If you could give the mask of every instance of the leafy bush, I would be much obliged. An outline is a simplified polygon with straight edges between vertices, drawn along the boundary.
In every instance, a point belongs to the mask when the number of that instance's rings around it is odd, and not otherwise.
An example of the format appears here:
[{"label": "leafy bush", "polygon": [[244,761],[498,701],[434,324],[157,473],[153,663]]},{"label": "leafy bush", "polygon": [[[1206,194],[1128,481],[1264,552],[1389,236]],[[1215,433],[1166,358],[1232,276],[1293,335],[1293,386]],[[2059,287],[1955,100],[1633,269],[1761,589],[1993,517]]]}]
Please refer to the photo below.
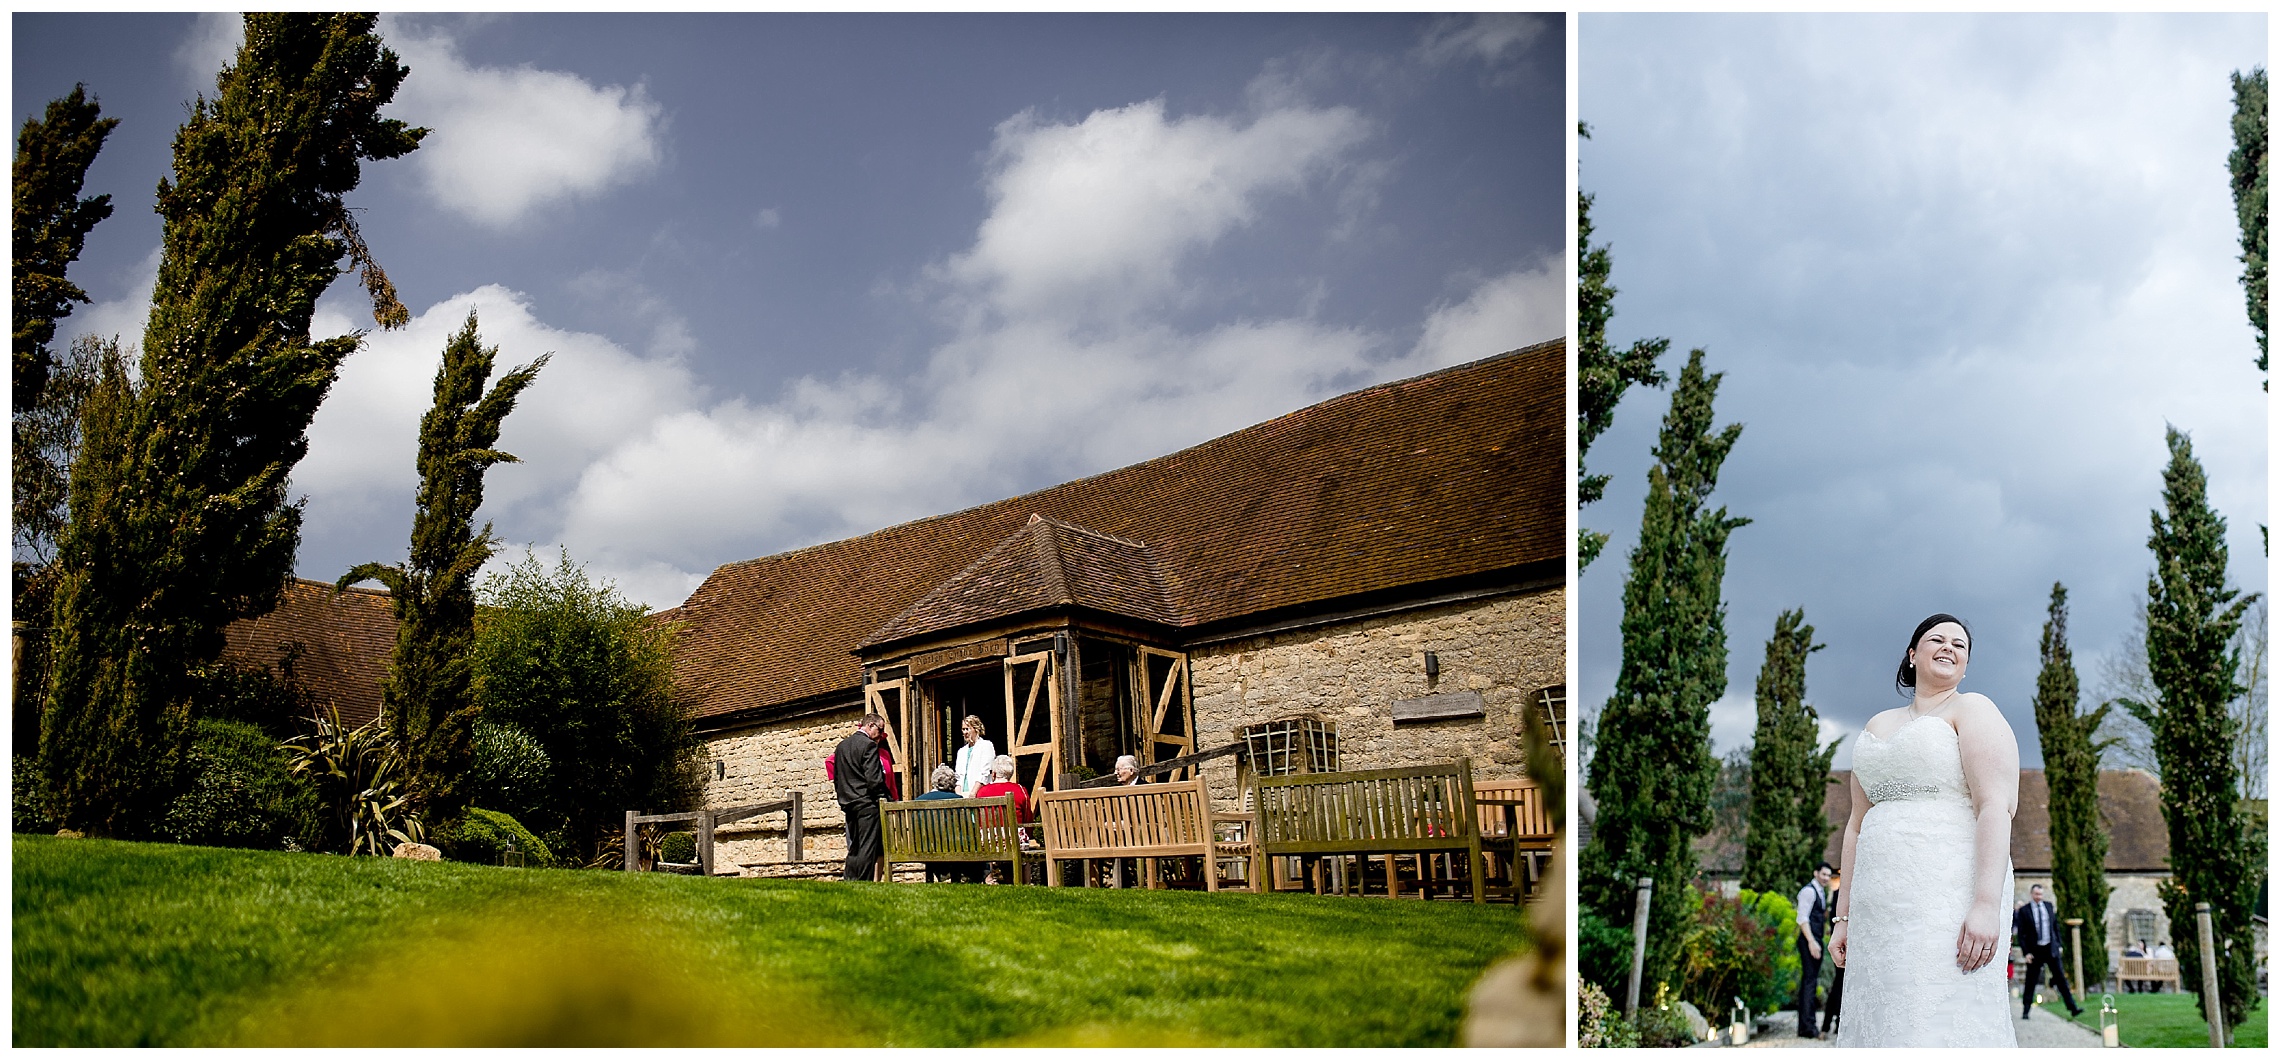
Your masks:
[{"label": "leafy bush", "polygon": [[197,716],[249,723],[269,734],[274,742],[294,734],[314,712],[314,700],[292,675],[302,652],[302,646],[296,641],[281,655],[277,671],[246,667],[222,660],[194,669],[189,675],[189,697],[196,705]]},{"label": "leafy bush", "polygon": [[1667,984],[1658,984],[1654,1005],[1642,1005],[1630,1022],[1638,1038],[1637,1045],[1652,1048],[1693,1046],[1699,1039],[1678,1006],[1679,999],[1670,996]]},{"label": "leafy bush", "polygon": [[1742,890],[1731,900],[1711,891],[1700,891],[1700,907],[1682,947],[1684,974],[1683,996],[1707,1013],[1728,1011],[1737,996],[1754,1011],[1772,1011],[1794,998],[1801,967],[1795,952],[1795,906],[1779,893]]},{"label": "leafy bush", "polygon": [[1607,994],[1596,985],[1587,981],[1583,983],[1579,995],[1579,1045],[1585,1048],[1631,1048],[1640,1045],[1639,1032],[1617,1012]]},{"label": "leafy bush", "polygon": [[701,787],[701,761],[688,717],[673,696],[670,653],[672,630],[651,620],[641,607],[628,603],[607,584],[596,585],[565,552],[551,569],[532,555],[484,583],[474,645],[469,654],[476,699],[486,720],[519,728],[542,745],[551,765],[539,804],[524,819],[565,842],[553,847],[558,857],[583,862],[620,830],[626,809],[667,812],[693,804]]},{"label": "leafy bush", "polygon": [[529,734],[512,725],[479,720],[473,724],[473,751],[470,769],[464,788],[472,804],[496,807],[501,812],[519,819],[530,816],[544,800],[551,772],[551,762],[543,745]]},{"label": "leafy bush", "polygon": [[19,754],[11,758],[11,823],[13,833],[52,834],[60,827],[52,808],[52,799],[46,779],[36,758]]},{"label": "leafy bush", "polygon": [[675,831],[665,834],[660,841],[660,856],[662,860],[677,863],[693,863],[698,859],[694,834],[684,831]]},{"label": "leafy bush", "polygon": [[409,812],[410,797],[402,783],[403,764],[400,750],[386,736],[380,718],[348,730],[334,708],[316,719],[316,731],[287,741],[291,776],[305,780],[315,789],[326,825],[321,849],[345,849],[350,855],[390,853],[399,843],[420,841],[425,833],[421,822]]},{"label": "leafy bush", "polygon": [[1584,980],[1597,985],[1609,997],[1626,989],[1633,946],[1632,934],[1628,927],[1611,924],[1593,912],[1585,911],[1579,917],[1578,945],[1579,973]]},{"label": "leafy bush", "polygon": [[205,717],[196,723],[186,759],[187,786],[171,803],[164,817],[163,834],[174,841],[197,845],[276,849],[290,836],[297,840],[314,802],[312,793],[291,775],[288,757],[269,734],[250,722]]},{"label": "leafy bush", "polygon": [[509,814],[471,806],[450,830],[437,833],[437,844],[452,860],[497,866],[509,844],[523,854],[526,867],[554,867],[557,863],[550,847]]}]

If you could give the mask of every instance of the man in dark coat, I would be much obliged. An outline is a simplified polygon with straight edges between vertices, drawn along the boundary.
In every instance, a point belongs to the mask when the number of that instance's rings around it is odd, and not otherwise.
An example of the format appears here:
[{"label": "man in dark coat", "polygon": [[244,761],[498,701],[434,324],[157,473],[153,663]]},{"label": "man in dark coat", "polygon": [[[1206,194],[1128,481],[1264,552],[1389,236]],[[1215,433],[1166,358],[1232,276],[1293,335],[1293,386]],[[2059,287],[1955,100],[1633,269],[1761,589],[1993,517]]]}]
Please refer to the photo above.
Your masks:
[{"label": "man in dark coat", "polygon": [[847,853],[842,879],[850,881],[873,879],[882,850],[878,804],[889,792],[879,753],[879,745],[885,729],[884,718],[876,714],[865,714],[857,731],[840,741],[834,752],[832,767],[835,796],[846,821]]},{"label": "man in dark coat", "polygon": [[2013,929],[2015,943],[2026,953],[2028,962],[2024,988],[2022,1019],[2026,1018],[2031,1011],[2043,972],[2047,968],[2052,982],[2071,1014],[2078,1016],[2084,1011],[2075,1003],[2063,970],[2061,928],[2052,905],[2044,899],[2044,889],[2039,883],[2030,888],[2030,901],[2015,911]]},{"label": "man in dark coat", "polygon": [[1829,926],[1828,886],[1834,871],[1825,860],[1816,867],[1813,879],[1802,888],[1796,899],[1796,914],[1799,933],[1796,945],[1800,963],[1800,977],[1797,1001],[1797,1036],[1801,1038],[1817,1038],[1815,1011],[1820,967]]}]

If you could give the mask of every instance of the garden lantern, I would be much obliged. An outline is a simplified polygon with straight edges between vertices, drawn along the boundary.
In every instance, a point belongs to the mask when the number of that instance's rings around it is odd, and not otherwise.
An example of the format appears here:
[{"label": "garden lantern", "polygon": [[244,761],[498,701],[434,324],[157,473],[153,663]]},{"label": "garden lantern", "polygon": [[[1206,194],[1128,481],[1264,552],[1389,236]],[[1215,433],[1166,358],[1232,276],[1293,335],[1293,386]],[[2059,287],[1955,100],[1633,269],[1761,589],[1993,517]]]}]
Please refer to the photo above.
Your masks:
[{"label": "garden lantern", "polygon": [[2118,1014],[2114,994],[2104,994],[2100,1012],[2100,1031],[2103,1048],[2120,1048]]},{"label": "garden lantern", "polygon": [[1737,997],[1734,1004],[1734,1012],[1729,1041],[1732,1046],[1746,1045],[1749,1039],[1751,1023],[1750,1014],[1746,1005]]}]

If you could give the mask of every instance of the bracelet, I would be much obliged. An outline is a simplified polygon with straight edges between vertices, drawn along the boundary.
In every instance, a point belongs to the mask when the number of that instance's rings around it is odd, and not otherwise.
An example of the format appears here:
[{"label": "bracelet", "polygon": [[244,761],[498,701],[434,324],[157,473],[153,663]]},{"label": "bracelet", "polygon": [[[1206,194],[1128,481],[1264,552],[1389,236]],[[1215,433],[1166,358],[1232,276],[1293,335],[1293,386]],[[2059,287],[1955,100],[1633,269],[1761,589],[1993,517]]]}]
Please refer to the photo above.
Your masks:
[{"label": "bracelet", "polygon": [[1831,919],[1831,924],[1844,923],[1849,921],[1849,915],[1845,916],[1837,916]]}]

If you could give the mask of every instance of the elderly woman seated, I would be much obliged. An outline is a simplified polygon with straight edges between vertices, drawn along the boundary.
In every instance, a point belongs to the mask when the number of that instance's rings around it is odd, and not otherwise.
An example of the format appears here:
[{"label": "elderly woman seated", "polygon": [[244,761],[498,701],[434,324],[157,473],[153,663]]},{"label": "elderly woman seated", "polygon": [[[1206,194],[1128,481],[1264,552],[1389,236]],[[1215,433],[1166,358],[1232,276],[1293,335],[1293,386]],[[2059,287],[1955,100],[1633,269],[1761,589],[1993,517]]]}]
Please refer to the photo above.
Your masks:
[{"label": "elderly woman seated", "polygon": [[[959,862],[927,862],[926,866],[927,882],[981,882],[984,867],[981,863]],[[916,801],[953,800],[960,798],[956,790],[958,775],[954,767],[941,763],[935,767],[930,778],[931,790],[919,796]]]},{"label": "elderly woman seated", "polygon": [[[977,789],[973,797],[978,799],[1011,797],[1015,822],[1027,822],[1035,820],[1034,810],[1029,802],[1026,790],[1016,780],[1016,764],[1011,756],[999,755],[991,763],[992,782]],[[1026,830],[1019,837],[1023,849],[1034,849],[1037,843]],[[1002,823],[992,818],[1002,811],[985,810],[985,825]],[[1000,870],[993,863],[990,869],[993,876]]]}]

